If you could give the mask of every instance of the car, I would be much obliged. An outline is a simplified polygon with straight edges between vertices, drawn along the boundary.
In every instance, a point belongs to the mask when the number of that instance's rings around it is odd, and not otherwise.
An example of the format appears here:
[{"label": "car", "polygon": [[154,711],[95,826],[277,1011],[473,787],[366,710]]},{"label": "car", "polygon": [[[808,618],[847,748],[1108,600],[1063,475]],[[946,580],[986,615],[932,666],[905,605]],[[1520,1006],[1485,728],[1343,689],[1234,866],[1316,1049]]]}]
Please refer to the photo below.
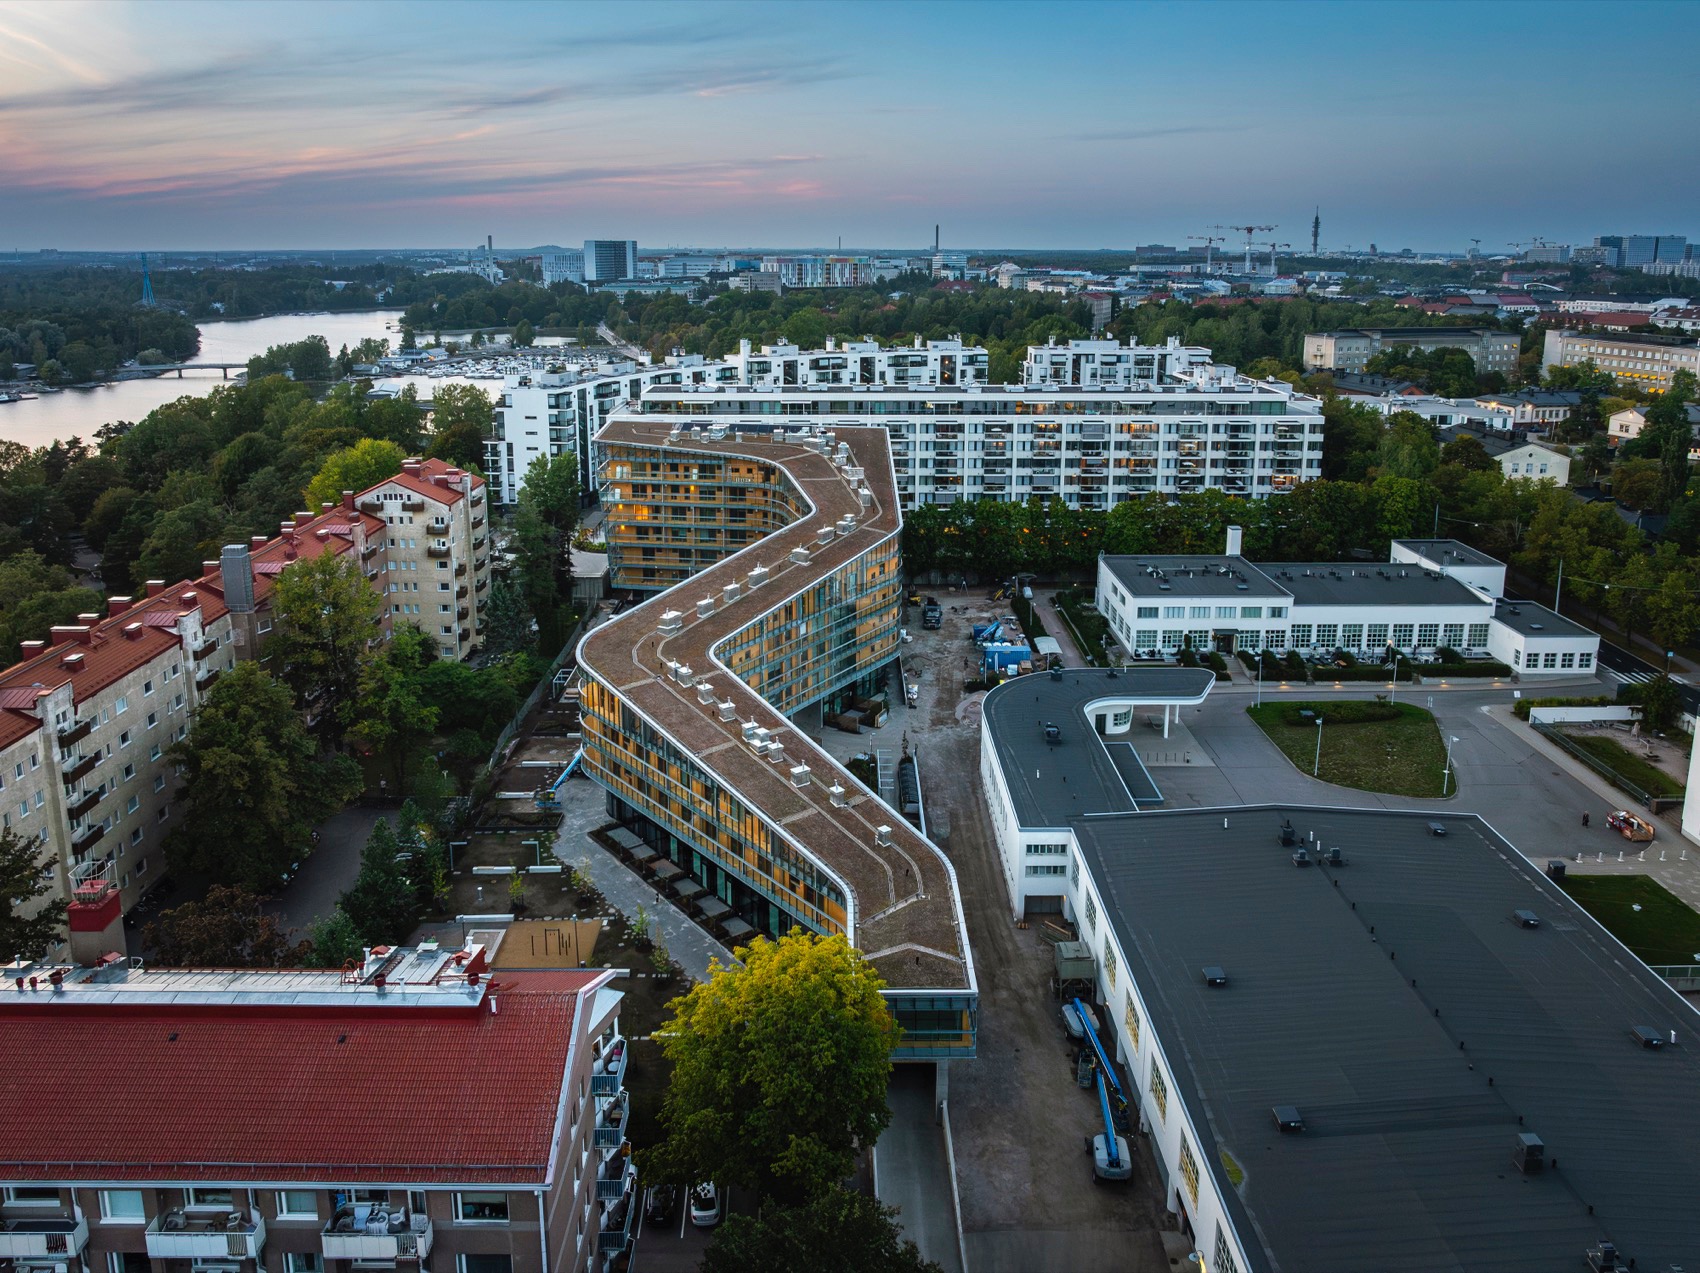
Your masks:
[{"label": "car", "polygon": [[691,1187],[689,1198],[690,1221],[695,1227],[708,1228],[717,1225],[722,1218],[722,1204],[719,1190],[713,1182],[699,1182]]},{"label": "car", "polygon": [[652,1224],[663,1224],[670,1219],[677,1203],[677,1187],[669,1184],[661,1184],[652,1186],[644,1192],[644,1218]]}]

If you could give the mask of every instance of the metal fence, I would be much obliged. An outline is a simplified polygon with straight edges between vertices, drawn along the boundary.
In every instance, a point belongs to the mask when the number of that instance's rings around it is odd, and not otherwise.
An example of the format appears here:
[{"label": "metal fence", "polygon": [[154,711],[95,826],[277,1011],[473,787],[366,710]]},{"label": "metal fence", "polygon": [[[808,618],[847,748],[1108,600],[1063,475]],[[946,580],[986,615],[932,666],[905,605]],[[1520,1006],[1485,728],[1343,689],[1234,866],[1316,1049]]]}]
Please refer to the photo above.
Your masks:
[{"label": "metal fence", "polygon": [[1700,965],[1650,966],[1651,971],[1666,981],[1671,987],[1679,992],[1688,993],[1700,992]]},{"label": "metal fence", "polygon": [[1655,803],[1662,800],[1668,801],[1669,797],[1657,797],[1590,752],[1580,747],[1556,728],[1540,723],[1533,723],[1531,728],[1564,751],[1577,759],[1619,789],[1632,796],[1650,810],[1655,810]]}]

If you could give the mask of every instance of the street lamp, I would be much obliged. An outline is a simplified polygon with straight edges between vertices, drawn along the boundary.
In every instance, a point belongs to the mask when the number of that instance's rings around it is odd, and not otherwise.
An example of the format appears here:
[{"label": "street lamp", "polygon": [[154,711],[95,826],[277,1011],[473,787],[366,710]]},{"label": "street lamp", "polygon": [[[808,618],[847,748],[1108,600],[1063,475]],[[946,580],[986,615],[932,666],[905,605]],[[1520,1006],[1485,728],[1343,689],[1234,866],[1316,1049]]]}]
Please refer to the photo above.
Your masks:
[{"label": "street lamp", "polygon": [[1320,749],[1322,737],[1322,727],[1324,719],[1321,715],[1317,715],[1316,722],[1318,732],[1317,736],[1315,758],[1313,764],[1313,777],[1319,776],[1320,756]]},{"label": "street lamp", "polygon": [[1456,736],[1448,736],[1445,761],[1443,768],[1443,784],[1442,797],[1444,798],[1447,794],[1448,781],[1452,765],[1452,745],[1461,740]]},{"label": "street lamp", "polygon": [[1257,654],[1255,678],[1256,686],[1256,706],[1261,707],[1261,694],[1263,679],[1265,650],[1260,649]]},{"label": "street lamp", "polygon": [[1388,649],[1391,656],[1391,663],[1392,671],[1390,701],[1396,703],[1397,680],[1398,664],[1401,654],[1395,647],[1389,646]]}]

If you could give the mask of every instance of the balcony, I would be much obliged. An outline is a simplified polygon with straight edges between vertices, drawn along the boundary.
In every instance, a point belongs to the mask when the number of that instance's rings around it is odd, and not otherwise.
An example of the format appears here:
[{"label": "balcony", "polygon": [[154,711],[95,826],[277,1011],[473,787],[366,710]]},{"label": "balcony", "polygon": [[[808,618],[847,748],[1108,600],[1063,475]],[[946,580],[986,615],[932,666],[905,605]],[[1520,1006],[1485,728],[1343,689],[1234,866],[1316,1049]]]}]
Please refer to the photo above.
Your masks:
[{"label": "balcony", "polygon": [[384,505],[382,499],[374,496],[359,499],[357,506],[361,511],[375,515],[382,513]]},{"label": "balcony", "polygon": [[207,1261],[257,1260],[265,1242],[265,1223],[258,1212],[188,1210],[177,1208],[164,1213],[149,1223],[145,1232],[146,1250],[151,1259],[185,1259]]},{"label": "balcony", "polygon": [[457,599],[465,599],[469,594],[470,590],[468,586],[464,583],[457,586],[455,593]]},{"label": "balcony", "polygon": [[370,539],[363,546],[360,554],[363,559],[368,558],[378,552],[382,546],[382,541],[379,539]]},{"label": "balcony", "polygon": [[195,681],[197,688],[203,691],[209,689],[221,674],[222,670],[204,666],[196,670]]},{"label": "balcony", "polygon": [[623,1087],[623,1081],[627,1063],[627,1052],[625,1039],[617,1037],[605,1047],[593,1065],[591,1089],[593,1095],[599,1097],[615,1097]]},{"label": "balcony", "polygon": [[472,545],[475,552],[483,548],[487,542],[487,536],[483,535],[478,535],[473,538]]},{"label": "balcony", "polygon": [[467,620],[470,616],[470,606],[463,604],[457,607],[456,616],[458,620]]},{"label": "balcony", "polygon": [[482,614],[488,605],[488,599],[480,596],[475,603],[477,611]]},{"label": "balcony", "polygon": [[98,791],[88,791],[67,806],[67,814],[70,820],[74,822],[80,820],[98,804],[100,797]]},{"label": "balcony", "polygon": [[101,758],[97,752],[86,756],[74,756],[64,762],[62,775],[65,785],[70,786],[74,785],[93,770],[98,764]]},{"label": "balcony", "polygon": [[106,829],[98,823],[79,833],[75,833],[72,842],[73,853],[79,857],[85,855],[91,851],[94,845],[100,841],[106,833]]},{"label": "balcony", "polygon": [[0,1257],[20,1261],[62,1262],[80,1255],[88,1242],[88,1225],[82,1217],[44,1216],[6,1220],[0,1223]]},{"label": "balcony", "polygon": [[486,523],[486,516],[481,512],[471,518],[471,525],[474,530],[483,527]]},{"label": "balcony", "polygon": [[95,723],[95,717],[89,717],[81,720],[75,721],[59,730],[57,737],[58,744],[62,747],[70,747],[84,738],[92,731]]},{"label": "balcony", "polygon": [[487,567],[490,559],[486,556],[477,558],[474,564],[476,572],[483,572]]},{"label": "balcony", "polygon": [[322,1253],[325,1260],[345,1260],[387,1264],[399,1261],[423,1261],[430,1253],[434,1239],[433,1223],[427,1215],[365,1204],[353,1204],[339,1208],[334,1218],[322,1231]]},{"label": "balcony", "polygon": [[604,1254],[616,1254],[626,1250],[630,1242],[630,1231],[635,1212],[639,1209],[636,1204],[635,1171],[631,1176],[631,1185],[614,1203],[604,1206],[598,1234],[598,1252]]},{"label": "balcony", "polygon": [[448,558],[451,554],[451,547],[446,543],[432,543],[427,545],[427,556],[433,558]]},{"label": "balcony", "polygon": [[453,573],[458,577],[464,577],[467,572],[467,567],[465,562],[459,562],[454,566]]},{"label": "balcony", "polygon": [[449,529],[449,521],[443,517],[434,517],[427,524],[428,533],[442,535],[447,533]]},{"label": "balcony", "polygon": [[596,1176],[595,1197],[599,1203],[617,1203],[635,1184],[636,1176],[635,1169],[629,1157],[616,1154],[601,1165]]},{"label": "balcony", "polygon": [[409,494],[401,501],[401,506],[405,511],[418,512],[425,510],[425,502],[424,497],[416,494]]},{"label": "balcony", "polygon": [[458,639],[463,644],[471,640],[472,633],[470,627],[459,627],[458,634]]},{"label": "balcony", "polygon": [[627,1125],[628,1095],[623,1089],[616,1098],[602,1106],[598,1113],[593,1136],[594,1146],[599,1149],[617,1149],[624,1140]]},{"label": "balcony", "polygon": [[486,578],[480,578],[475,585],[475,590],[479,592],[484,592],[489,586],[489,580]]},{"label": "balcony", "polygon": [[219,642],[209,639],[204,639],[200,644],[192,649],[191,654],[194,661],[202,662],[219,648]]}]

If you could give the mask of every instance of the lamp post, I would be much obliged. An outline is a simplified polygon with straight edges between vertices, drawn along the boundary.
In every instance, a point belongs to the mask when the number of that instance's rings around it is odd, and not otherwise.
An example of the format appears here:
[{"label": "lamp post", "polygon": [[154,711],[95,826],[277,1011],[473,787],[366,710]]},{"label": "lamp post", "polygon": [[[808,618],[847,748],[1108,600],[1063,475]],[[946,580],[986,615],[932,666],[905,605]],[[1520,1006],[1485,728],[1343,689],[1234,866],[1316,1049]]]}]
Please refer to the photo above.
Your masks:
[{"label": "lamp post", "polygon": [[1260,649],[1257,654],[1255,678],[1256,688],[1256,706],[1261,707],[1261,693],[1263,681],[1265,651]]},{"label": "lamp post", "polygon": [[1442,795],[1443,799],[1448,793],[1448,782],[1452,765],[1452,746],[1460,739],[1456,736],[1449,736],[1447,743],[1445,761],[1443,768],[1443,786]]},{"label": "lamp post", "polygon": [[1318,731],[1317,736],[1315,756],[1313,764],[1313,777],[1319,776],[1320,756],[1320,749],[1322,737],[1322,727],[1324,719],[1321,715],[1317,715],[1316,722]]},{"label": "lamp post", "polygon": [[1390,701],[1396,703],[1397,680],[1398,664],[1401,654],[1396,648],[1390,646],[1391,662],[1392,671]]}]

